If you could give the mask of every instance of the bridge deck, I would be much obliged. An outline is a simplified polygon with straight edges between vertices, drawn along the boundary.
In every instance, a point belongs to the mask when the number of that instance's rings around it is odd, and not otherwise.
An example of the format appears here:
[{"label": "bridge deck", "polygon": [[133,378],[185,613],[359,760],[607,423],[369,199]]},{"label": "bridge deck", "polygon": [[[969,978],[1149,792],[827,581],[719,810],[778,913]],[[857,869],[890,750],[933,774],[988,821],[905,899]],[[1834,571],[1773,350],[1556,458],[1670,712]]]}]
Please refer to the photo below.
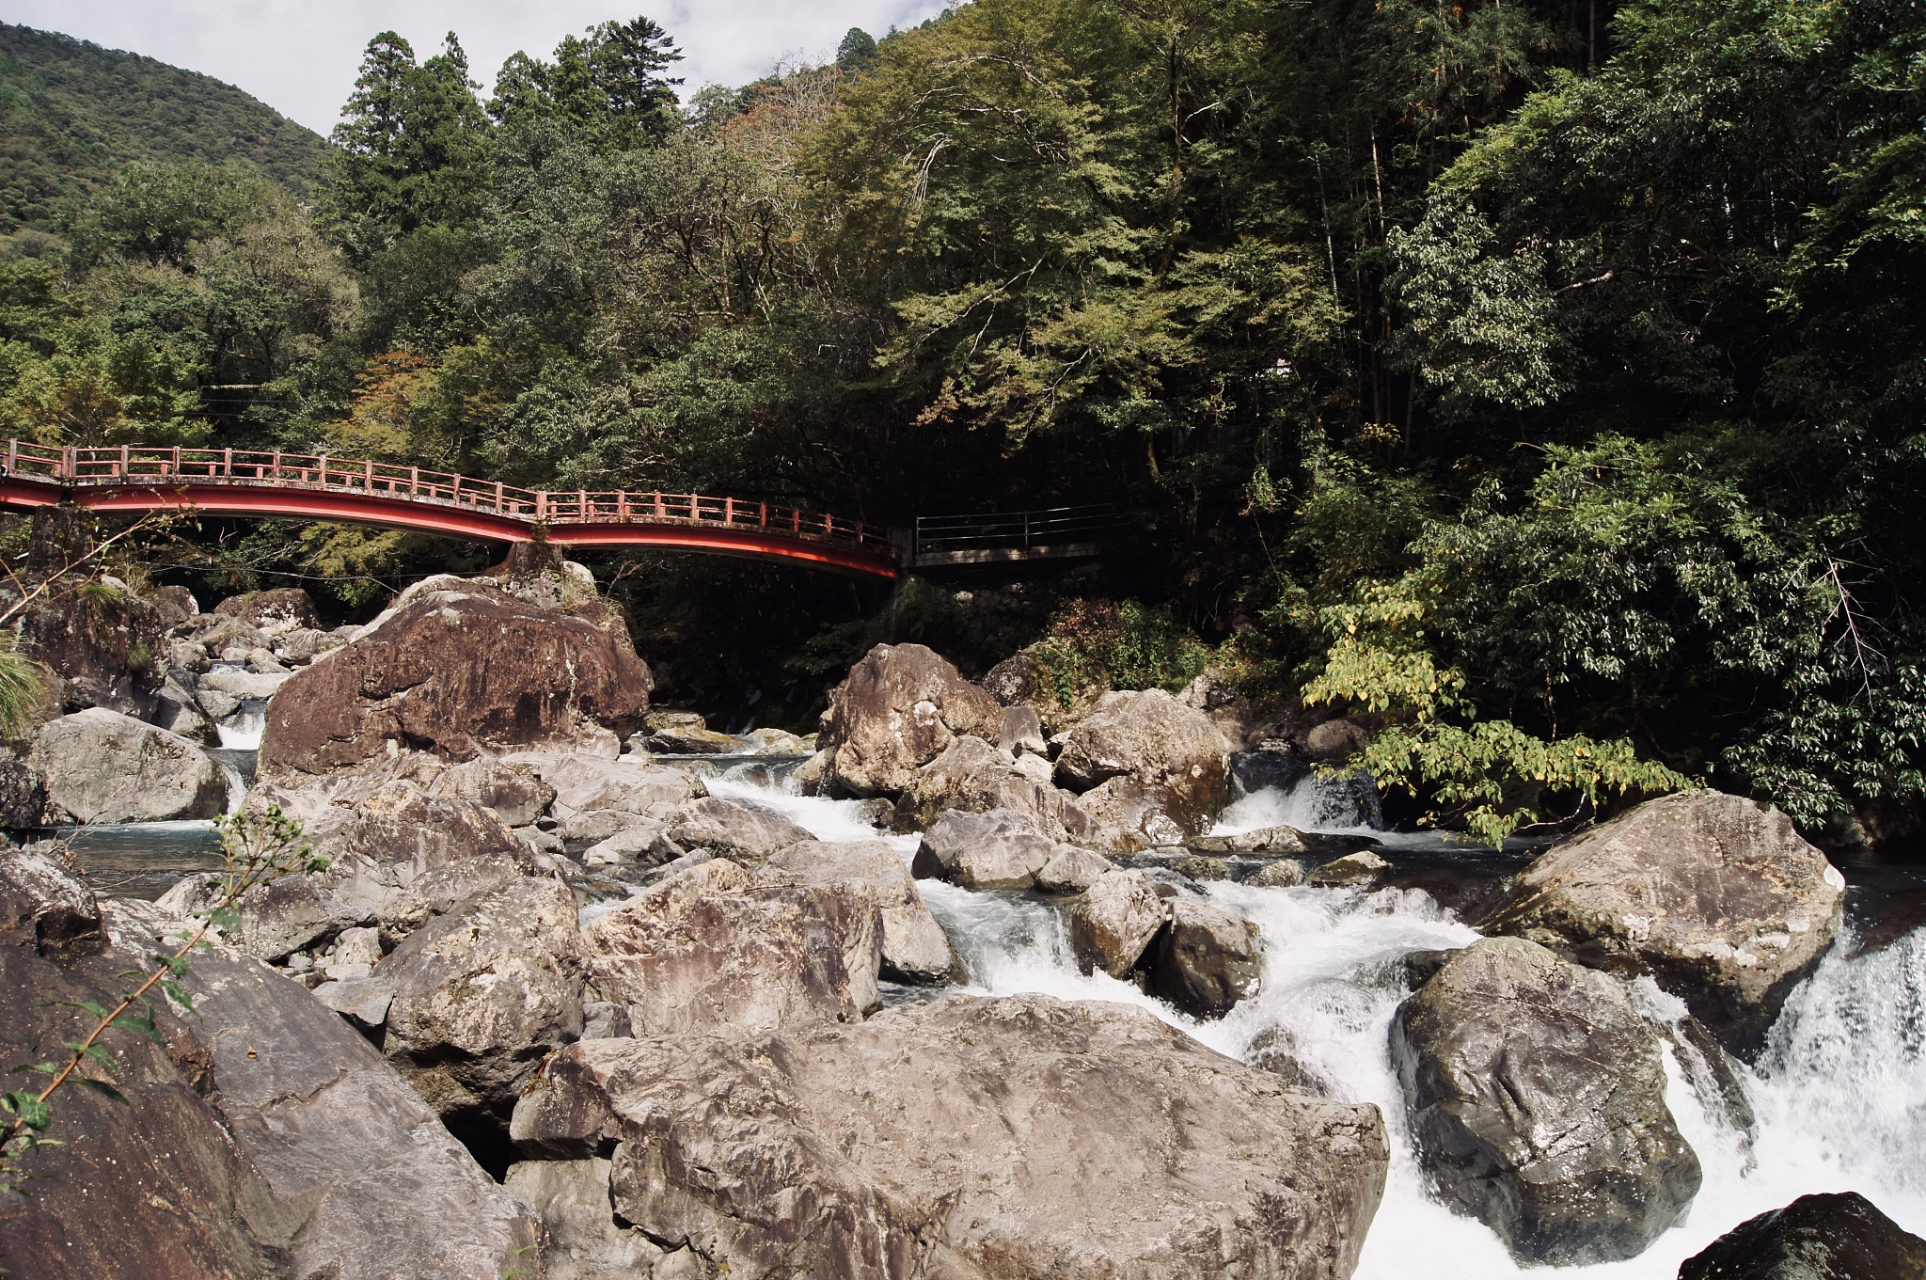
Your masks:
[{"label": "bridge deck", "polygon": [[533,490],[413,467],[316,455],[161,447],[50,447],[11,439],[6,444],[5,473],[0,476],[0,505],[32,507],[67,501],[99,511],[182,510],[203,514],[343,521],[485,540],[526,541],[538,536],[569,547],[648,547],[749,557],[791,559],[834,570],[896,579],[903,572],[889,531],[865,523],[773,504],[692,494]]}]

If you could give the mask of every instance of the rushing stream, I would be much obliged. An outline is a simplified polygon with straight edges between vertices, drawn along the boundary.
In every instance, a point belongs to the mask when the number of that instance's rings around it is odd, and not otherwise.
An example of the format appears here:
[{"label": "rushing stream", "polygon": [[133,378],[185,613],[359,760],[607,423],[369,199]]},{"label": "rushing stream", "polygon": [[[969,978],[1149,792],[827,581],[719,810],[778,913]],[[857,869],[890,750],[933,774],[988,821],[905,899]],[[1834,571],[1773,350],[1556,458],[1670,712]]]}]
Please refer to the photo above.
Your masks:
[{"label": "rushing stream", "polygon": [[[1403,1127],[1403,1107],[1387,1050],[1389,1021],[1406,990],[1400,957],[1411,950],[1463,946],[1478,936],[1422,889],[1262,889],[1222,881],[1203,886],[1214,904],[1258,922],[1266,940],[1266,963],[1260,990],[1219,1023],[1199,1023],[1106,974],[1078,974],[1056,906],[1031,893],[971,892],[924,880],[922,892],[960,950],[972,990],[998,995],[1028,992],[1135,1003],[1233,1057],[1283,1049],[1335,1099],[1378,1104],[1392,1132],[1394,1156],[1385,1199],[1370,1231],[1357,1275],[1362,1280],[1471,1280],[1520,1271],[1491,1231],[1428,1200]],[[1926,928],[1914,928],[1883,948],[1857,953],[1857,936],[1845,936],[1786,1005],[1757,1068],[1745,1074],[1757,1125],[1749,1136],[1727,1125],[1722,1110],[1702,1105],[1677,1054],[1667,1049],[1668,1103],[1704,1167],[1704,1184],[1686,1219],[1636,1260],[1555,1271],[1559,1277],[1671,1280],[1682,1261],[1743,1220],[1809,1192],[1857,1190],[1914,1233],[1926,1233]],[[711,793],[781,814],[827,840],[877,840],[854,804],[788,794],[761,773],[709,779]],[[1330,799],[1308,781],[1290,793],[1258,792],[1226,810],[1220,834],[1281,822],[1324,831],[1361,830],[1332,824]],[[1483,853],[1392,835],[1383,851],[1397,866],[1443,867],[1457,860],[1462,875],[1496,876],[1521,864],[1527,852]],[[1634,985],[1633,998],[1656,1024],[1683,1015],[1683,1006],[1646,980]],[[909,858],[917,837],[885,837]],[[1863,910],[1848,919],[1849,935],[1865,930]],[[925,995],[898,988],[892,1002]]]},{"label": "rushing stream", "polygon": [[[1081,975],[1071,958],[1059,904],[1025,892],[972,892],[932,880],[919,885],[965,961],[970,991],[1121,1001],[1144,1007],[1224,1053],[1249,1060],[1284,1053],[1332,1098],[1377,1104],[1391,1130],[1394,1154],[1386,1196],[1370,1232],[1357,1275],[1365,1280],[1472,1280],[1519,1271],[1492,1232],[1431,1202],[1403,1131],[1403,1107],[1387,1051],[1389,1020],[1406,991],[1401,956],[1412,950],[1462,946],[1478,936],[1443,905],[1517,870],[1533,850],[1483,851],[1354,825],[1372,807],[1308,779],[1289,792],[1259,791],[1225,810],[1219,835],[1280,823],[1316,830],[1369,833],[1381,840],[1402,887],[1381,889],[1255,888],[1226,881],[1201,886],[1215,904],[1257,922],[1266,941],[1261,989],[1220,1022],[1196,1022],[1107,974]],[[1670,1280],[1681,1261],[1745,1219],[1809,1192],[1857,1190],[1908,1230],[1926,1235],[1926,926],[1921,925],[1926,889],[1918,868],[1849,867],[1847,929],[1817,971],[1789,1000],[1756,1067],[1744,1073],[1757,1123],[1749,1134],[1736,1130],[1688,1084],[1694,1064],[1667,1050],[1670,1108],[1702,1163],[1705,1182],[1686,1219],[1638,1259],[1613,1265],[1557,1270],[1559,1277]],[[213,865],[211,823],[77,829],[73,843],[102,891],[152,897],[189,867]],[[785,764],[721,757],[699,765],[711,793],[787,817],[826,841],[885,840],[910,859],[918,837],[878,835],[856,803],[807,798],[786,789]],[[1657,1026],[1683,1014],[1683,1005],[1646,981],[1632,985],[1634,1001]],[[219,751],[232,774],[252,776],[252,751]],[[884,985],[888,1004],[931,998],[935,991]]]}]

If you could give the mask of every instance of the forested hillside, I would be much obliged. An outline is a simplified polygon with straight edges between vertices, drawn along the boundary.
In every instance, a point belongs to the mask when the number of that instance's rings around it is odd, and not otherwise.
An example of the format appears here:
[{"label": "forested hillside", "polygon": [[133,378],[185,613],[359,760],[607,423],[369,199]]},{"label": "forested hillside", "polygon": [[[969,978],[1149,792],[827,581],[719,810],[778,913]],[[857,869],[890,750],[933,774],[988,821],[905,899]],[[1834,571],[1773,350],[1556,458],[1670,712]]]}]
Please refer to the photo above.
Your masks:
[{"label": "forested hillside", "polygon": [[[1109,501],[1150,530],[1105,571],[995,633],[999,644],[1035,639],[1055,606],[1063,645],[1092,617],[1127,617],[1101,643],[1208,655],[1273,709],[1306,696],[1382,717],[1362,764],[1490,838],[1523,822],[1572,820],[1619,793],[1700,781],[1777,800],[1812,831],[1881,836],[1914,826],[1923,789],[1926,408],[1926,12],[1901,0],[1477,0],[1461,5],[1355,0],[976,0],[915,31],[846,40],[840,61],[678,99],[672,36],[641,18],[509,60],[484,101],[457,41],[423,57],[391,32],[372,39],[310,209],[245,171],[149,162],[125,166],[47,254],[16,244],[2,267],[0,406],[10,431],[54,441],[210,441],[412,461],[536,486],[697,490],[796,501],[899,525],[919,514]],[[913,593],[887,620],[850,586],[715,562],[652,562],[620,580],[641,629],[686,687],[772,690],[797,719],[868,639],[965,633],[950,598]],[[315,574],[362,608],[405,575],[482,553],[396,533],[264,527],[206,548],[228,572]],[[285,178],[304,154],[294,140],[251,160]],[[1070,595],[1141,601],[1107,615]]]},{"label": "forested hillside", "polygon": [[128,162],[242,161],[298,192],[314,181],[325,149],[321,139],[235,87],[140,55],[110,50],[62,35],[0,23],[0,230],[56,230],[62,218],[110,182],[116,170]]}]

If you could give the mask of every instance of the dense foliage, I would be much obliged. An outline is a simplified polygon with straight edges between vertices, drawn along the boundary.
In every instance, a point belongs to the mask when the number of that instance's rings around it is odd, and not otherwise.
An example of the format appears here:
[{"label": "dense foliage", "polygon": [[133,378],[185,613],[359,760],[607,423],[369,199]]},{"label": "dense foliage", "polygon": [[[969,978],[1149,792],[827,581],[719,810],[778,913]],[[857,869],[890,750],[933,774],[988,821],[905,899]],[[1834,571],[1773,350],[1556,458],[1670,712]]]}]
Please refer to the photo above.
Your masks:
[{"label": "dense foliage", "polygon": [[[1450,5],[1409,0],[975,0],[913,31],[845,37],[836,63],[677,97],[671,37],[647,19],[601,24],[542,58],[516,54],[482,99],[456,37],[424,59],[391,32],[373,39],[311,210],[235,168],[130,165],[49,251],[16,242],[0,269],[0,404],[13,428],[48,439],[196,438],[404,458],[535,485],[700,489],[808,503],[891,524],[919,514],[1107,500],[1145,517],[1141,542],[1059,596],[1133,600],[1116,663],[1174,680],[1204,645],[1269,707],[1307,698],[1378,716],[1367,765],[1489,838],[1528,822],[1579,819],[1617,797],[1699,781],[1776,799],[1813,830],[1853,819],[1877,836],[1912,823],[1923,794],[1922,479],[1926,333],[1912,300],[1926,281],[1926,12],[1898,0],[1480,0]],[[643,560],[608,566],[685,691],[775,687],[800,721],[819,680],[858,640],[969,631],[954,615],[756,569]],[[230,568],[322,575],[351,603],[465,550],[389,533],[259,528],[219,551]],[[1011,615],[1060,648],[1090,614],[1037,597]]]},{"label": "dense foliage", "polygon": [[51,233],[109,183],[120,166],[130,162],[220,164],[236,159],[294,190],[304,190],[317,178],[324,149],[321,139],[240,90],[203,75],[61,35],[0,23],[0,233],[13,233],[24,227]]}]

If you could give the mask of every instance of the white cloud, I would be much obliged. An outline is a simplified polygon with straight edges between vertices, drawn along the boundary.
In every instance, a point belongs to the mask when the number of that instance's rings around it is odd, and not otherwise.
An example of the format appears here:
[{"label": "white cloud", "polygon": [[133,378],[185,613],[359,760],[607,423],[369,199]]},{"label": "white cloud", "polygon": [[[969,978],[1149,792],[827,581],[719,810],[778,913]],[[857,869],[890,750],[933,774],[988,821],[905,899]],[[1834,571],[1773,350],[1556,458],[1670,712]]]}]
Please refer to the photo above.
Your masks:
[{"label": "white cloud", "polygon": [[324,134],[333,126],[355,76],[368,38],[385,28],[399,31],[423,57],[437,49],[446,31],[457,32],[479,80],[487,84],[505,57],[518,50],[546,56],[563,37],[606,19],[625,20],[644,12],[666,28],[686,55],[677,68],[691,90],[705,83],[744,84],[766,73],[780,61],[831,57],[846,30],[857,25],[879,36],[891,25],[909,26],[941,10],[942,0],[675,0],[663,4],[633,0],[633,7],[605,0],[553,0],[537,5],[520,0],[0,0],[0,18],[146,55],[235,84],[284,114]]}]

